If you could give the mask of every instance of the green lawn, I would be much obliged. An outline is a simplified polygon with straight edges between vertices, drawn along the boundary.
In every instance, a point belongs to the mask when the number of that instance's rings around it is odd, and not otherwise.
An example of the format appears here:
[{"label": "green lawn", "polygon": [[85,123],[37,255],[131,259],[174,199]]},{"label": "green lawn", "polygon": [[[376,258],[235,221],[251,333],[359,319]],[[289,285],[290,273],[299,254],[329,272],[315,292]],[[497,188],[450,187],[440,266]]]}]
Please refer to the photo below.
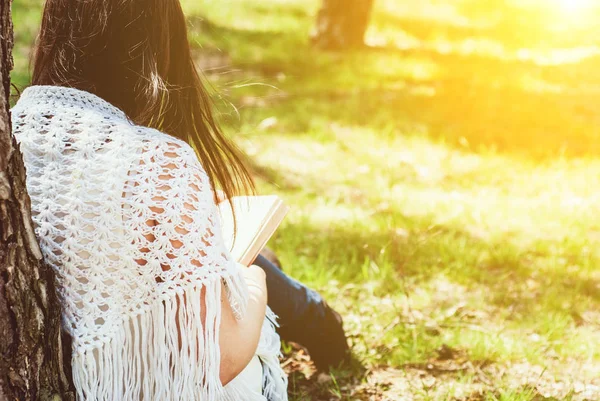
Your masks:
[{"label": "green lawn", "polygon": [[[521,10],[514,2],[462,0],[378,0],[368,38],[371,48],[331,54],[310,48],[308,37],[318,5],[317,0],[185,0],[195,55],[219,94],[214,96],[226,129],[252,158],[261,192],[280,194],[293,209],[271,244],[290,274],[320,289],[344,316],[357,366],[317,375],[301,352],[289,352],[287,363],[293,400],[339,399],[374,400],[600,400],[600,169],[600,49],[595,47],[597,10],[576,14],[534,4]],[[39,20],[39,0],[14,0],[16,70],[13,79],[19,87],[27,84],[27,54]]]}]

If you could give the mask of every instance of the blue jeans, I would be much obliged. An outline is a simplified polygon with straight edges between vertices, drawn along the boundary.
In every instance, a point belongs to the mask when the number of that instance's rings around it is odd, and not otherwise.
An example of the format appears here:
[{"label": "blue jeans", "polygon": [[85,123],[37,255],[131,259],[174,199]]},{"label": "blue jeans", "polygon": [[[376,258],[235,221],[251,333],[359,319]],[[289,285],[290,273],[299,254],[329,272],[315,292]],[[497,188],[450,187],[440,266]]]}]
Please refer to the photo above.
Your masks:
[{"label": "blue jeans", "polygon": [[268,294],[268,305],[279,318],[280,327],[278,331],[283,340],[298,343],[306,348],[318,369],[326,369],[337,365],[348,357],[349,351],[340,315],[329,306],[320,294],[288,276],[280,269],[263,256],[259,255],[253,264],[261,267],[266,273],[266,278]]}]

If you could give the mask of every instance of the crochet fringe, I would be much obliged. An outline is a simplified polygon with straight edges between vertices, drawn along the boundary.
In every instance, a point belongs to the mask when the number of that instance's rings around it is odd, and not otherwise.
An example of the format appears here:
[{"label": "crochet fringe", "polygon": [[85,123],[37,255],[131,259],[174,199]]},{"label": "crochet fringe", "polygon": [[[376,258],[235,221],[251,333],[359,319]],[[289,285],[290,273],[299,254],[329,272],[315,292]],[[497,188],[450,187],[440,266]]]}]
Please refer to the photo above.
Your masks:
[{"label": "crochet fringe", "polygon": [[[262,330],[263,335],[257,353],[263,365],[263,378],[264,396],[238,383],[234,386],[222,386],[219,378],[220,358],[219,337],[220,307],[205,308],[205,317],[203,325],[201,294],[203,290],[207,305],[220,306],[222,276],[208,278],[199,285],[188,287],[167,299],[157,301],[148,309],[124,323],[109,341],[95,348],[86,350],[74,350],[72,359],[73,377],[79,401],[201,401],[242,401],[287,401],[287,379],[280,367],[278,357],[280,352],[279,337],[273,329],[274,315],[269,311]],[[245,309],[246,293],[240,277],[225,276],[228,299],[243,313]]]}]

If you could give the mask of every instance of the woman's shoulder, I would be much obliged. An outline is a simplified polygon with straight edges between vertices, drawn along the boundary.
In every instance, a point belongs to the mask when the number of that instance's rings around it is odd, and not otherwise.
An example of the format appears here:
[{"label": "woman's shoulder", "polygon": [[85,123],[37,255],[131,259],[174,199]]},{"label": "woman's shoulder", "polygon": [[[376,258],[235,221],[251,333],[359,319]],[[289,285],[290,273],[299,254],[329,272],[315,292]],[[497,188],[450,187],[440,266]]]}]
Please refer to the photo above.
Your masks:
[{"label": "woman's shoulder", "polygon": [[182,168],[187,167],[191,167],[204,171],[194,150],[187,142],[156,129],[142,126],[134,126],[134,130],[136,135],[141,142],[141,150],[140,154],[142,158],[153,164],[172,163]]},{"label": "woman's shoulder", "polygon": [[70,135],[76,135],[83,132],[95,137],[96,141],[109,142],[115,142],[132,152],[139,150],[142,156],[157,160],[162,158],[175,159],[200,168],[196,153],[190,145],[182,140],[156,129],[138,125],[129,119],[123,111],[95,95],[79,89],[55,86],[32,86],[25,89],[12,110],[13,114],[13,127],[19,131],[27,131],[31,134],[36,134],[44,132],[50,129],[56,132],[60,131]]},{"label": "woman's shoulder", "polygon": [[182,140],[155,129],[142,126],[135,126],[134,130],[140,142],[138,155],[130,174],[144,177],[151,182],[164,184],[176,191],[183,191],[192,188],[197,192],[207,193],[210,199],[213,199],[212,184],[195,151],[189,144]]}]

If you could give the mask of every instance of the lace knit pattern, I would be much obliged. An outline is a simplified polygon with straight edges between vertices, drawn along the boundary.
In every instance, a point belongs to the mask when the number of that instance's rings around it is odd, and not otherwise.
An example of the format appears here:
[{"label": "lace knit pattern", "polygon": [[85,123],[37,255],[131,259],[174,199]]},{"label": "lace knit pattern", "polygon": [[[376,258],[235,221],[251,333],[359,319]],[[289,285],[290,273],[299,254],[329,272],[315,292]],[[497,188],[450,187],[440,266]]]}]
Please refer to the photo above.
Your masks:
[{"label": "lace knit pattern", "polygon": [[265,368],[265,395],[256,394],[235,381],[224,389],[219,382],[219,335],[221,283],[226,283],[227,296],[238,318],[244,315],[247,294],[238,266],[223,245],[219,217],[208,178],[194,152],[186,143],[155,130],[133,125],[121,111],[94,95],[74,89],[36,86],[26,89],[12,112],[14,133],[21,146],[27,170],[27,183],[32,202],[32,212],[40,245],[46,259],[56,272],[63,309],[63,325],[73,337],[73,375],[80,400],[243,400],[286,399],[286,379],[278,364],[279,340],[270,319],[265,319],[258,354]]}]

